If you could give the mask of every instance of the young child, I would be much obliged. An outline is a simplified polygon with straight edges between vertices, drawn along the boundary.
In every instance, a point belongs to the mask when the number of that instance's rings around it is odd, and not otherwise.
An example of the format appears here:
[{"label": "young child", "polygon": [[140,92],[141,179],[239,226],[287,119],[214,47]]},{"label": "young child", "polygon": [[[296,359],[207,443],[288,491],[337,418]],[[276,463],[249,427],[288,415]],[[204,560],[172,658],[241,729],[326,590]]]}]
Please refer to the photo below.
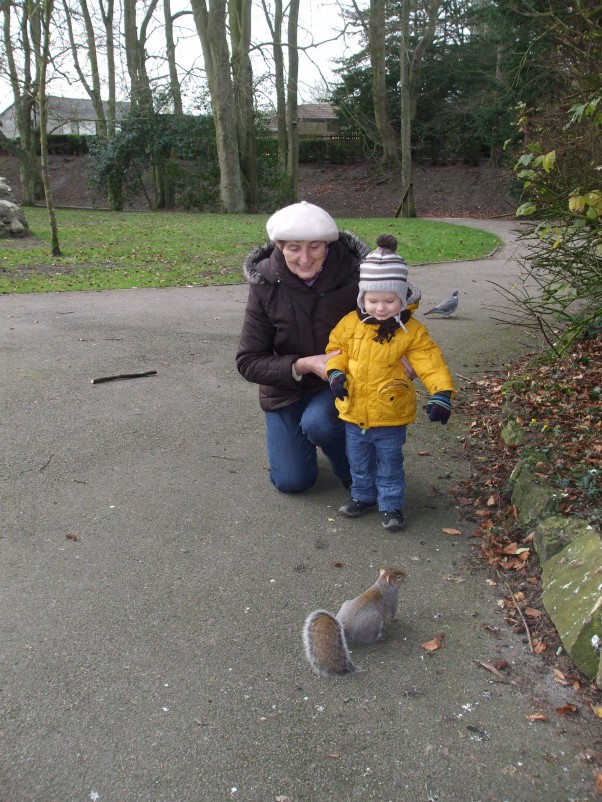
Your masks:
[{"label": "young child", "polygon": [[404,520],[404,465],[403,448],[406,438],[406,426],[416,418],[416,392],[408,374],[408,366],[420,379],[430,395],[426,409],[429,419],[446,424],[451,412],[451,398],[455,391],[450,373],[439,348],[430,337],[426,328],[413,318],[409,307],[415,308],[415,297],[408,285],[408,267],[396,252],[397,240],[392,235],[381,235],[377,241],[377,249],[369,254],[360,265],[358,308],[341,319],[331,333],[326,352],[341,351],[327,362],[329,384],[335,396],[339,416],[346,424],[346,448],[352,475],[351,498],[338,512],[353,519],[378,506],[383,527],[392,531],[400,531]]}]

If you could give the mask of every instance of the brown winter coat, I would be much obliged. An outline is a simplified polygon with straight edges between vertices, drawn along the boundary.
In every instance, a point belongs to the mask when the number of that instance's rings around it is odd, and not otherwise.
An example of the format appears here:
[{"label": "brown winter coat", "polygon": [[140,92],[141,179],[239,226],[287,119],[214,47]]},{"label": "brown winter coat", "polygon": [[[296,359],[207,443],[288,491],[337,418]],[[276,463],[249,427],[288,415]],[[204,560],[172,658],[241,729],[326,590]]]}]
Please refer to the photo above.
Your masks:
[{"label": "brown winter coat", "polygon": [[288,269],[281,251],[271,242],[248,255],[242,268],[250,285],[247,305],[236,360],[238,370],[246,380],[259,384],[259,398],[262,409],[269,411],[290,405],[307,393],[313,394],[327,387],[327,383],[314,374],[303,375],[299,382],[292,377],[292,366],[298,358],[325,353],[330,333],[338,321],[356,306],[359,277],[359,262],[370,250],[351,232],[341,232],[338,241],[329,244],[328,253],[321,272],[313,285],[309,286]]}]

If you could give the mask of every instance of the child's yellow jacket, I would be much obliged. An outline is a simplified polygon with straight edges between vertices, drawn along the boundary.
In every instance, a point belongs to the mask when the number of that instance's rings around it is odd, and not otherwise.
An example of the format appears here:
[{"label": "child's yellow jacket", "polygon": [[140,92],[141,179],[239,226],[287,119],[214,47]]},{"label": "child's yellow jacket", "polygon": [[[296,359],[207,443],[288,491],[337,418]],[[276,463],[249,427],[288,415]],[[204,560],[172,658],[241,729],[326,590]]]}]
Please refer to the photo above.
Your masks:
[{"label": "child's yellow jacket", "polygon": [[416,416],[416,392],[412,383],[405,373],[399,360],[405,355],[430,395],[443,390],[454,391],[452,378],[439,348],[430,337],[426,328],[412,317],[404,324],[407,331],[398,328],[390,342],[375,342],[378,324],[367,324],[360,321],[357,312],[353,311],[340,320],[331,333],[325,353],[340,350],[342,354],[332,357],[327,364],[327,371],[338,369],[346,374],[348,396],[342,400],[336,399],[340,419],[356,424],[363,429],[385,426],[405,425],[414,421]]}]

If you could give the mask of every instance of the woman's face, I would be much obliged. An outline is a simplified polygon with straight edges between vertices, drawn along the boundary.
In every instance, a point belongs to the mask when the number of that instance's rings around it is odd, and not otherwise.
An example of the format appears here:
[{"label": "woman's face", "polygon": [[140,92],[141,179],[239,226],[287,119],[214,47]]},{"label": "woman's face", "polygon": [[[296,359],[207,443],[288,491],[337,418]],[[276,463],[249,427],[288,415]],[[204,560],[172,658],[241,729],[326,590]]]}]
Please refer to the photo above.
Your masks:
[{"label": "woman's face", "polygon": [[327,243],[323,241],[286,241],[278,244],[284,256],[286,264],[289,270],[303,280],[307,281],[317,276],[322,266],[326,256],[327,248]]}]

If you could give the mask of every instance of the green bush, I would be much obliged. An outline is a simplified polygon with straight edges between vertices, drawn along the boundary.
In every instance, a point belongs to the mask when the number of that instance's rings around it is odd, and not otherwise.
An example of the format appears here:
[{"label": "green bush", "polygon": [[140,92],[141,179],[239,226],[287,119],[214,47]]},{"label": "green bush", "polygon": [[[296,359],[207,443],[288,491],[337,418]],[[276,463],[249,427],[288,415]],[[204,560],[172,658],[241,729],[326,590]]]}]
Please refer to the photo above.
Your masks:
[{"label": "green bush", "polygon": [[540,329],[555,353],[563,353],[575,339],[590,331],[598,330],[602,321],[602,187],[600,158],[602,153],[602,99],[597,97],[571,107],[569,123],[564,124],[553,113],[534,122],[523,110],[518,125],[531,133],[535,125],[540,136],[518,159],[515,170],[523,185],[523,201],[516,214],[525,220],[519,235],[524,247],[523,280],[509,295],[521,311],[522,321]]}]

